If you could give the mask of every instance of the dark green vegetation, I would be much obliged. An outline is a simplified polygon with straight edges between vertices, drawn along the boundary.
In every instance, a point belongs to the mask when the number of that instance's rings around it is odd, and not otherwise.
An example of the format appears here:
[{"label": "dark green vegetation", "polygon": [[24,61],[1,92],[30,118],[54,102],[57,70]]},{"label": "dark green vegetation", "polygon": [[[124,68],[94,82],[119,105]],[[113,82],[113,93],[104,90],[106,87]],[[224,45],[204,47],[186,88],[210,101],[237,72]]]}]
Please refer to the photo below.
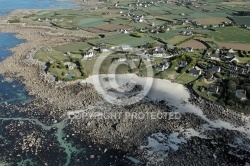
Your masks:
[{"label": "dark green vegetation", "polygon": [[[84,79],[88,77],[88,76],[85,70],[84,65],[79,59],[70,59],[70,62],[61,61],[51,62],[49,65],[48,70],[51,74],[55,75],[58,80],[67,81],[71,81],[80,79]],[[69,65],[73,65],[74,67],[73,69],[69,69]]]},{"label": "dark green vegetation", "polygon": [[236,110],[242,111],[245,112],[250,111],[250,102],[247,100],[243,100],[243,101],[238,98],[237,98],[235,94],[237,89],[242,89],[246,90],[247,97],[250,98],[250,79],[234,78],[230,78],[228,79],[223,81],[223,84],[227,90],[226,90],[224,94],[220,100],[220,102],[224,103],[229,106]]}]

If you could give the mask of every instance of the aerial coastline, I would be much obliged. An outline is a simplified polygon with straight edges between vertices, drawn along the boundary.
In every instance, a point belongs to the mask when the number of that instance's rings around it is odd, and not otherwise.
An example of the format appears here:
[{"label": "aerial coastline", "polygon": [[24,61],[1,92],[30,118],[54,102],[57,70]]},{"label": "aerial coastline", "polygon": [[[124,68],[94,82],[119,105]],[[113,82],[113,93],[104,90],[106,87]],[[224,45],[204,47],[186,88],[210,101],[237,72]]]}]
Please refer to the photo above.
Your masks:
[{"label": "aerial coastline", "polygon": [[[68,81],[57,80],[53,75],[47,71],[47,63],[34,58],[38,51],[43,48],[56,47],[98,38],[100,37],[96,33],[92,33],[83,29],[75,33],[69,33],[68,30],[46,25],[22,23],[8,23],[9,18],[27,14],[27,10],[23,11],[15,11],[7,16],[1,16],[0,21],[0,33],[15,33],[17,38],[26,40],[22,43],[11,49],[13,55],[0,62],[0,74],[4,76],[6,81],[14,79],[22,83],[33,98],[25,104],[16,107],[6,103],[0,107],[2,110],[14,109],[18,109],[24,117],[33,117],[44,124],[59,128],[57,124],[66,122],[64,128],[59,130],[64,132],[64,139],[76,147],[81,146],[82,141],[90,141],[92,146],[104,146],[98,153],[106,152],[108,147],[119,151],[118,158],[125,160],[124,154],[135,156],[136,159],[130,158],[135,164],[164,165],[173,165],[187,163],[187,165],[197,164],[202,165],[206,164],[208,165],[228,163],[229,165],[236,161],[238,165],[250,163],[249,157],[250,131],[250,119],[247,114],[230,110],[225,106],[219,105],[202,97],[195,95],[189,85],[184,86],[164,79],[155,78],[153,88],[144,99],[133,105],[121,106],[109,103],[105,101],[105,96],[99,94],[92,82],[91,75],[84,80]],[[180,112],[182,115],[181,119],[168,120],[156,119],[130,119],[123,116],[118,119],[67,119],[67,111],[77,111],[75,110],[84,111],[121,113],[132,112]],[[96,3],[71,0],[80,5],[80,8],[96,8]],[[66,153],[72,155],[71,159],[85,160],[80,154]],[[230,152],[238,153],[234,145],[239,146],[243,155],[238,157]],[[43,131],[39,127],[35,126],[32,122],[28,121],[24,126],[33,125],[39,131]],[[8,111],[3,111],[2,116],[8,116]],[[235,161],[231,161],[227,156],[234,156]],[[88,159],[95,159],[97,156],[90,155]],[[60,164],[71,162],[63,159]],[[135,76],[135,80],[140,80],[142,77]],[[108,79],[109,75],[105,74],[103,79]],[[200,145],[206,147],[204,152]],[[76,162],[70,161],[76,165],[81,163]],[[241,144],[236,140],[240,140],[244,143]],[[126,77],[128,73],[120,75]],[[47,137],[44,131],[41,133]],[[0,118],[0,122],[5,120]],[[189,146],[193,146],[190,151]],[[79,5],[75,8],[79,9]],[[175,93],[180,95],[175,96]],[[200,157],[198,162],[197,157]]]}]

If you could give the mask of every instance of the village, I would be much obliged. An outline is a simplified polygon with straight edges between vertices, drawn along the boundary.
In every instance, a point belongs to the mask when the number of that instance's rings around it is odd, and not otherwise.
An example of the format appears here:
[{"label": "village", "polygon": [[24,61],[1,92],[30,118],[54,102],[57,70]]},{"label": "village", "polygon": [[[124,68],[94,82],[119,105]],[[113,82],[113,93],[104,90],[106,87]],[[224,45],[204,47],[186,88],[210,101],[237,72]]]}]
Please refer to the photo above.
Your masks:
[{"label": "village", "polygon": [[[229,106],[244,109],[247,105],[250,93],[249,83],[250,73],[250,61],[249,38],[250,34],[248,21],[239,20],[240,16],[236,16],[234,10],[238,10],[239,15],[244,7],[240,2],[237,6],[231,7],[229,3],[224,2],[219,6],[215,6],[209,2],[208,3],[196,1],[189,2],[167,1],[147,1],[143,2],[137,1],[133,1],[130,3],[123,1],[116,3],[108,1],[96,7],[85,10],[76,9],[72,10],[44,11],[21,18],[15,18],[27,24],[38,24],[51,27],[57,29],[51,31],[49,35],[67,35],[71,37],[81,37],[80,41],[76,42],[70,42],[66,45],[45,47],[38,50],[34,57],[40,61],[46,63],[46,72],[54,76],[54,80],[59,81],[73,81],[86,78],[94,74],[93,69],[95,63],[99,58],[104,60],[98,74],[108,74],[110,66],[115,63],[118,66],[114,72],[117,74],[124,74],[133,73],[142,77],[147,77],[147,69],[151,67],[154,73],[153,77],[163,79],[167,79],[184,85],[191,89],[197,96]],[[214,16],[213,12],[223,16]],[[81,38],[83,32],[86,38]],[[195,9],[197,15],[192,14]]]},{"label": "village", "polygon": [[[218,48],[203,50],[195,49],[191,47],[181,48],[168,44],[159,46],[155,46],[152,44],[148,43],[137,48],[132,47],[129,45],[124,45],[108,47],[104,44],[98,46],[90,47],[89,49],[76,52],[65,52],[60,54],[65,59],[61,61],[49,61],[48,70],[58,81],[72,81],[86,78],[93,74],[94,66],[95,63],[98,58],[105,58],[100,70],[100,74],[108,74],[109,66],[114,63],[118,65],[118,66],[114,72],[118,74],[125,74],[134,73],[138,75],[138,76],[147,77],[147,68],[152,68],[154,72],[154,77],[162,79],[169,79],[175,82],[180,83],[192,88],[196,94],[212,101],[221,101],[225,102],[229,105],[233,105],[237,102],[247,103],[247,86],[250,75],[250,64],[247,60],[245,63],[242,63],[236,58],[243,55],[243,51],[234,50],[231,48]],[[53,54],[52,48],[51,50],[48,54]],[[228,95],[232,93],[234,95]]]}]

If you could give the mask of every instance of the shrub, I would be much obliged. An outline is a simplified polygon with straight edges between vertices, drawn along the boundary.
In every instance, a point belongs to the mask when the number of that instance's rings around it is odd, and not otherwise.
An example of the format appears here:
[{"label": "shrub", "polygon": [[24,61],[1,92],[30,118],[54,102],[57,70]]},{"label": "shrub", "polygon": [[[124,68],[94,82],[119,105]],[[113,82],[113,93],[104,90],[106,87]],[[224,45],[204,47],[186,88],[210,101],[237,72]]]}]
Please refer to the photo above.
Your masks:
[{"label": "shrub", "polygon": [[14,20],[10,20],[7,22],[12,23],[20,23],[20,20],[18,19],[12,19]]},{"label": "shrub", "polygon": [[136,33],[131,33],[130,36],[141,38],[143,36],[141,34],[134,32]]}]

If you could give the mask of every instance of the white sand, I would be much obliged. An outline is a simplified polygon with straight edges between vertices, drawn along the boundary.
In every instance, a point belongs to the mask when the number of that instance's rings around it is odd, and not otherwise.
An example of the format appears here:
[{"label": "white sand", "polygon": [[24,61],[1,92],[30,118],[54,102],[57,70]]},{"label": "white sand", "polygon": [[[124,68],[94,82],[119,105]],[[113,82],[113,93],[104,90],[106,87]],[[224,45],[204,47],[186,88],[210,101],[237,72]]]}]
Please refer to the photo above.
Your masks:
[{"label": "white sand", "polygon": [[[179,146],[184,143],[193,136],[205,138],[207,136],[200,134],[202,133],[207,130],[214,130],[214,128],[224,128],[230,130],[236,130],[240,132],[245,133],[250,140],[250,122],[249,120],[246,126],[235,127],[228,122],[219,119],[215,121],[210,120],[203,114],[202,110],[193,105],[188,102],[190,95],[186,87],[180,84],[174,83],[168,80],[157,79],[153,79],[153,83],[151,87],[147,87],[147,81],[152,81],[147,78],[139,77],[133,74],[125,74],[123,75],[100,75],[92,76],[83,81],[88,83],[95,84],[98,77],[101,83],[100,83],[98,88],[111,88],[108,82],[103,81],[103,78],[107,77],[111,77],[117,80],[117,84],[121,85],[127,82],[134,82],[143,86],[149,92],[145,95],[152,100],[165,100],[171,105],[176,107],[178,112],[183,113],[193,113],[198,116],[205,120],[208,123],[202,126],[201,127],[201,133],[198,132],[193,129],[184,129],[180,128],[178,131],[174,132],[169,135],[162,133],[155,133],[148,137],[148,146],[141,146],[141,148],[147,148],[147,155],[149,163],[162,161],[163,158],[167,157],[169,150],[178,150]],[[249,146],[245,145],[239,137],[239,140],[236,140],[235,144],[246,146],[249,148]],[[246,116],[242,116],[242,118],[250,120],[250,117]],[[101,94],[106,93],[105,91],[102,91]],[[187,102],[184,105],[183,102]],[[216,158],[216,156],[213,157]]]}]

